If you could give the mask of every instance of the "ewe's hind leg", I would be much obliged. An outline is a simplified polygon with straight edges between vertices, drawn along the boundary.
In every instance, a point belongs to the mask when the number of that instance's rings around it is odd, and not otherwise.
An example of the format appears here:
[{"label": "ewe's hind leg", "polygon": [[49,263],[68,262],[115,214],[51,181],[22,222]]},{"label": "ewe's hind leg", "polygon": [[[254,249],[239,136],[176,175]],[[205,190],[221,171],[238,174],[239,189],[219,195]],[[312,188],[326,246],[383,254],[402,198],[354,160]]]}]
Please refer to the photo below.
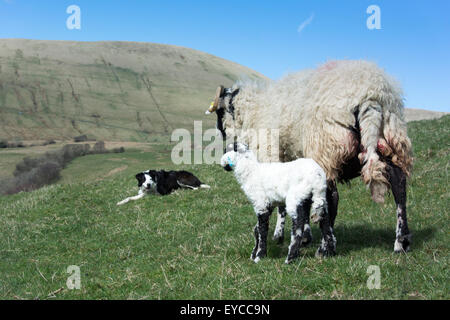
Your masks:
[{"label": "ewe's hind leg", "polygon": [[337,215],[338,209],[339,196],[337,188],[336,183],[335,181],[330,181],[328,185],[326,196],[328,205],[328,213],[330,217],[330,223],[332,228],[334,228],[335,220]]},{"label": "ewe's hind leg", "polygon": [[326,211],[324,218],[320,221],[320,225],[322,236],[321,244],[316,253],[316,256],[323,257],[332,256],[336,254],[336,239],[333,233],[333,230],[331,226],[331,221],[330,216]]},{"label": "ewe's hind leg", "polygon": [[406,252],[409,250],[411,241],[411,235],[408,227],[406,209],[406,176],[404,172],[397,166],[391,163],[389,163],[386,168],[388,173],[389,178],[389,182],[392,190],[397,208],[397,217],[396,240],[394,246],[394,251],[398,253],[402,252]]},{"label": "ewe's hind leg", "polygon": [[267,252],[267,240],[269,225],[269,219],[272,212],[273,208],[268,208],[265,210],[257,212],[258,222],[255,227],[254,232],[256,243],[252,253],[251,258],[256,263],[258,263],[260,259],[266,256]]},{"label": "ewe's hind leg", "polygon": [[286,207],[284,206],[278,206],[277,222],[273,237],[273,240],[277,241],[279,244],[283,243],[284,239],[285,218],[286,216]]},{"label": "ewe's hind leg", "polygon": [[285,261],[286,264],[289,264],[293,260],[299,256],[300,248],[302,244],[303,232],[307,219],[311,205],[311,199],[307,199],[301,201],[296,208],[288,207],[288,213],[292,220],[291,242],[289,246],[288,256]]}]

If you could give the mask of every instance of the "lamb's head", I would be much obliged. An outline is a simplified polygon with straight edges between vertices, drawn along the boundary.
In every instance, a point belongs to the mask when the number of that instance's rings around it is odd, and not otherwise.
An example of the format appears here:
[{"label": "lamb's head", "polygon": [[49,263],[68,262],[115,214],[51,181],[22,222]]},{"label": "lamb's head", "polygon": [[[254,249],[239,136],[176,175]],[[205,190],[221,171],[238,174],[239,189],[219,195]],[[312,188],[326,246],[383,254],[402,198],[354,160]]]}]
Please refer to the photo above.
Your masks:
[{"label": "lamb's head", "polygon": [[224,117],[227,116],[231,117],[234,121],[234,107],[233,100],[239,92],[239,88],[235,85],[230,88],[224,88],[224,86],[220,86],[217,88],[215,98],[208,109],[204,114],[210,114],[216,112],[217,116],[217,129],[221,132],[224,139],[226,138],[226,134],[223,125]]},{"label": "lamb's head", "polygon": [[238,143],[235,142],[228,145],[226,149],[224,154],[221,159],[221,166],[227,171],[232,171],[236,165],[239,160],[243,157],[245,157],[250,156],[251,152],[246,144]]}]

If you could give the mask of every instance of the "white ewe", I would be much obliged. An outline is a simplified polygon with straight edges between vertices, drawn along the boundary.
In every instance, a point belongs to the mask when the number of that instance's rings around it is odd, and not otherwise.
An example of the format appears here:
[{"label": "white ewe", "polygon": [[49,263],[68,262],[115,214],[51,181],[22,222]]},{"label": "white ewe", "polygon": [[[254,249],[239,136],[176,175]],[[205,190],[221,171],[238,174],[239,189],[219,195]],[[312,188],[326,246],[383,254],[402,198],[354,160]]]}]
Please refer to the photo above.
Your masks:
[{"label": "white ewe", "polygon": [[326,175],[322,168],[312,159],[300,159],[285,163],[259,163],[255,155],[245,145],[238,143],[227,147],[227,152],[221,157],[221,166],[228,171],[233,170],[236,178],[242,189],[252,204],[258,219],[254,232],[256,243],[250,258],[257,262],[266,255],[267,247],[267,236],[269,224],[269,218],[275,206],[283,204],[292,220],[292,232],[288,255],[285,262],[289,263],[299,255],[299,250],[302,243],[303,231],[311,210],[311,218],[313,222],[319,222],[323,236],[321,245],[317,251],[317,255],[328,256],[335,254],[336,242],[330,223],[330,219],[327,209],[326,193],[327,187]]},{"label": "white ewe", "polygon": [[[403,98],[400,88],[392,78],[374,64],[366,61],[332,61],[314,70],[303,71],[289,75],[277,82],[263,86],[250,83],[239,83],[228,89],[218,87],[215,100],[207,113],[216,112],[218,117],[217,127],[227,139],[235,138],[240,142],[248,144],[252,150],[257,151],[260,161],[271,161],[263,156],[272,157],[273,146],[269,144],[259,144],[255,135],[249,134],[249,129],[279,129],[279,159],[284,162],[302,158],[312,158],[324,169],[328,180],[327,198],[332,227],[337,214],[338,198],[336,183],[348,181],[360,175],[369,187],[375,202],[382,202],[386,191],[391,187],[397,207],[397,230],[394,248],[396,252],[408,251],[410,243],[410,233],[408,228],[406,212],[406,179],[410,173],[412,165],[411,143],[407,135],[406,125],[403,118]],[[279,225],[283,225],[284,213],[283,207],[279,207]],[[304,234],[310,239],[310,230],[304,230]]]}]

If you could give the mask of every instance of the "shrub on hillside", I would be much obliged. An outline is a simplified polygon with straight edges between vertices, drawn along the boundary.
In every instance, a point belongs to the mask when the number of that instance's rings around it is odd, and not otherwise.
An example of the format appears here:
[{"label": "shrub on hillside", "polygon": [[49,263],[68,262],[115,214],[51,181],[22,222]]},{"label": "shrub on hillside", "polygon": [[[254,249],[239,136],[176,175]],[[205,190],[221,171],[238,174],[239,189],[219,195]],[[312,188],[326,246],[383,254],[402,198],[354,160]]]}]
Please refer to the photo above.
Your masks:
[{"label": "shrub on hillside", "polygon": [[[71,144],[65,145],[62,149],[55,151],[47,152],[43,155],[37,158],[25,157],[18,163],[11,179],[0,181],[0,194],[12,194],[24,191],[31,191],[40,188],[45,185],[51,184],[57,181],[60,177],[60,172],[69,163],[76,158],[90,154],[108,153],[109,152],[105,147],[104,141],[98,141],[92,150],[89,144]],[[123,152],[126,150],[123,147],[114,149],[114,152]]]},{"label": "shrub on hillside", "polygon": [[87,135],[79,135],[81,136],[74,137],[74,142],[84,142],[88,141],[88,139]]},{"label": "shrub on hillside", "polygon": [[108,151],[105,147],[105,145],[104,141],[99,141],[97,142],[96,142],[93,148],[92,153],[93,154],[97,154],[108,153]]},{"label": "shrub on hillside", "polygon": [[6,194],[14,194],[23,191],[31,191],[53,183],[60,179],[60,174],[61,168],[59,164],[55,162],[45,162],[27,171],[22,173],[7,181],[7,183],[3,182],[0,189],[1,193]]}]

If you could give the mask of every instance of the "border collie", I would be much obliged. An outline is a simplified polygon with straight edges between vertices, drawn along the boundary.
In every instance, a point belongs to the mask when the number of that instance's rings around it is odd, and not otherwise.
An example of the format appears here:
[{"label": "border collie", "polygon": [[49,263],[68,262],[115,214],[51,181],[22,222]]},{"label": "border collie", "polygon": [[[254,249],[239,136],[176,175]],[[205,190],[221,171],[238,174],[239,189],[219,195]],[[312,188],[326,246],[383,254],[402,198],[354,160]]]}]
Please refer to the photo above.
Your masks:
[{"label": "border collie", "polygon": [[117,203],[117,205],[122,205],[132,200],[139,200],[149,193],[156,193],[162,195],[166,195],[179,188],[187,188],[195,190],[199,188],[210,188],[210,186],[202,183],[198,178],[191,173],[186,171],[166,171],[162,170],[158,171],[153,170],[149,170],[137,174],[136,178],[138,182],[139,191],[137,196],[129,197]]}]

